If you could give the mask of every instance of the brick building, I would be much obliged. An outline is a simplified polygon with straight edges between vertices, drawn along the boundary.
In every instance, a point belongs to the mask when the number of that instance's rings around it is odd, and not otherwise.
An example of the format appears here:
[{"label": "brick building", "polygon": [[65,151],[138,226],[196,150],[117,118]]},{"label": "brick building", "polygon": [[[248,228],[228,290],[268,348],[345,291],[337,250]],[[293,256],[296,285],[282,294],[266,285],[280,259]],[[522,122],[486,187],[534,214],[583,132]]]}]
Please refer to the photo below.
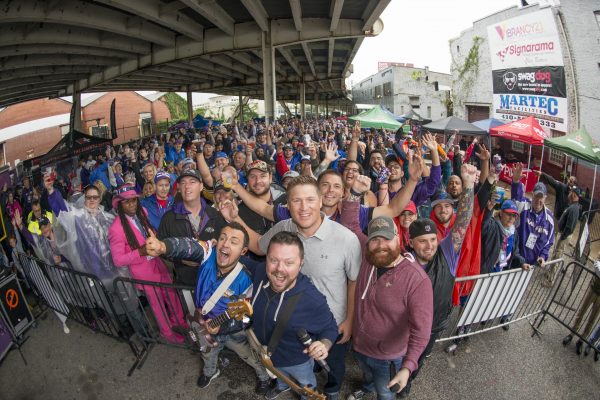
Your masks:
[{"label": "brick building", "polygon": [[[40,99],[13,105],[0,110],[0,167],[8,163],[15,167],[15,161],[31,158],[44,154],[58,142],[69,129],[69,119],[72,102],[57,97],[56,99]],[[143,95],[130,91],[128,92],[118,92],[96,93],[82,96],[82,121],[84,133],[99,134],[107,132],[110,124],[110,108],[112,101],[116,98],[116,121],[118,137],[114,143],[122,143],[139,137],[144,134],[156,131],[156,124],[170,119],[169,109],[162,99],[163,93]]]}]

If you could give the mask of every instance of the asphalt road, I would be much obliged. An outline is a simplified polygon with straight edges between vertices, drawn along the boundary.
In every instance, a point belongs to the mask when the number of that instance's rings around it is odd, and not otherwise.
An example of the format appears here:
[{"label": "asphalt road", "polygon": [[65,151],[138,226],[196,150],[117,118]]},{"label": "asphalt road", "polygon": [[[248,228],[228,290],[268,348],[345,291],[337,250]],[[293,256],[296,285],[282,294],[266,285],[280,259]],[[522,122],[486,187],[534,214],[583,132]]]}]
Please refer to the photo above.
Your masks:
[{"label": "asphalt road", "polygon": [[[199,356],[185,350],[162,346],[155,346],[142,369],[127,378],[127,372],[133,361],[132,353],[127,345],[91,331],[71,322],[71,333],[66,336],[53,313],[47,313],[45,319],[39,321],[38,327],[29,331],[30,338],[23,347],[23,352],[29,364],[25,366],[18,352],[12,350],[0,365],[0,400],[35,400],[74,399],[81,400],[118,399],[193,399],[242,400],[259,398],[253,391],[255,381],[253,371],[232,354],[226,356],[232,361],[222,372],[221,376],[205,389],[199,389],[196,384],[201,364]],[[573,344],[565,348],[560,341],[567,331],[550,319],[542,325],[543,336],[530,338],[531,330],[527,322],[514,323],[509,331],[498,330],[475,336],[454,355],[444,353],[442,344],[437,346],[414,385],[410,398],[415,400],[449,398],[462,399],[600,399],[600,362],[594,363],[593,356],[584,357],[575,355]],[[360,372],[350,354],[347,359],[348,375],[343,389],[345,394],[359,385]],[[295,398],[287,394],[282,399]]]}]

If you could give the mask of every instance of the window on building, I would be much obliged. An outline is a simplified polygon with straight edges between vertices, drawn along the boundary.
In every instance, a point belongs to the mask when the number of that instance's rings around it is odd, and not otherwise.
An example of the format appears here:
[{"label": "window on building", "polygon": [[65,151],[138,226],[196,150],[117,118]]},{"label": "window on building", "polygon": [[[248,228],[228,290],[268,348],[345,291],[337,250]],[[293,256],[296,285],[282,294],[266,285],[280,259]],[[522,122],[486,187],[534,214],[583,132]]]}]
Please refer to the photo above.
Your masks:
[{"label": "window on building", "polygon": [[5,150],[5,148],[4,143],[0,143],[0,167],[2,167],[6,165]]},{"label": "window on building", "polygon": [[392,94],[392,83],[390,82],[383,84],[383,95],[386,96],[391,96]]},{"label": "window on building", "polygon": [[103,125],[101,125],[93,126],[89,127],[89,134],[96,137],[109,138],[109,128],[107,124]]},{"label": "window on building", "polygon": [[375,87],[375,96],[373,96],[377,99],[382,97],[383,91],[382,86],[379,85]]},{"label": "window on building", "polygon": [[431,106],[427,106],[427,118],[430,119],[431,119]]},{"label": "window on building", "polygon": [[148,136],[148,135],[152,134],[152,114],[147,112],[143,113],[139,113],[139,126],[142,137]]},{"label": "window on building", "polygon": [[401,115],[405,114],[404,113],[404,107],[402,104],[401,109]]},{"label": "window on building", "polygon": [[596,10],[598,11],[594,11],[594,16],[595,14],[596,21],[600,29],[600,10]]},{"label": "window on building", "polygon": [[516,141],[513,140],[511,143],[511,149],[518,152],[523,153],[525,149],[525,147],[524,143]]},{"label": "window on building", "polygon": [[71,127],[67,124],[65,125],[61,125],[60,128],[61,132],[61,136],[64,136],[69,133],[69,128]]},{"label": "window on building", "polygon": [[[564,165],[565,153],[561,151],[550,149],[548,158],[550,163],[557,165],[562,167]],[[563,133],[560,133],[553,130],[551,130],[552,136],[553,137],[563,136]]]},{"label": "window on building", "polygon": [[409,96],[409,103],[413,109],[419,109],[420,107],[420,97],[418,96]]}]

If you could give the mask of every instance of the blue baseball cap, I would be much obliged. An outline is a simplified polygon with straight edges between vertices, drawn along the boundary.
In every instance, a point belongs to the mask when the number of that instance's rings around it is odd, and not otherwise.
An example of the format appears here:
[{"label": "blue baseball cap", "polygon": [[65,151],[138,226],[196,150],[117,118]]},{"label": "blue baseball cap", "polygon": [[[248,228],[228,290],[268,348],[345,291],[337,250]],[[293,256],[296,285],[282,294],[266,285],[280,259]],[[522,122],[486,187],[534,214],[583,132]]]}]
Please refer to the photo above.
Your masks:
[{"label": "blue baseball cap", "polygon": [[518,208],[515,202],[511,200],[505,200],[502,204],[500,210],[501,208],[501,211],[514,214],[518,214],[519,213]]},{"label": "blue baseball cap", "polygon": [[171,181],[171,176],[168,172],[161,170],[157,172],[154,178],[154,182],[156,183],[162,179],[166,179],[170,181],[169,182]]},{"label": "blue baseball cap", "polygon": [[227,154],[225,152],[219,151],[221,152],[216,152],[215,155],[215,160],[219,158],[228,158]]},{"label": "blue baseball cap", "polygon": [[547,189],[544,183],[540,182],[539,182],[534,185],[533,193],[534,195],[541,194],[545,196],[547,195]]},{"label": "blue baseball cap", "polygon": [[446,202],[447,203],[454,205],[454,199],[445,191],[441,191],[433,200],[431,204],[432,208],[439,204]]}]

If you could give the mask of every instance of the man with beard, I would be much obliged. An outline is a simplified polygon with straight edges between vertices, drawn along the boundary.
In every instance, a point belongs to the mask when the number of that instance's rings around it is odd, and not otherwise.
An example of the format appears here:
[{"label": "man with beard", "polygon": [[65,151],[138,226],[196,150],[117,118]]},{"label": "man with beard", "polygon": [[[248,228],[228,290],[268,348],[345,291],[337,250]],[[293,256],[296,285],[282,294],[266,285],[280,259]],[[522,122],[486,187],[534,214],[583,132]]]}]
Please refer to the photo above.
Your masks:
[{"label": "man with beard", "polygon": [[[324,294],[338,326],[339,332],[338,342],[330,349],[327,361],[331,369],[324,392],[332,398],[337,398],[345,373],[345,356],[347,345],[351,335],[354,306],[355,281],[360,267],[361,258],[359,241],[351,231],[327,217],[322,210],[324,195],[313,177],[299,176],[291,181],[288,187],[288,205],[291,218],[279,222],[262,237],[247,227],[250,238],[250,250],[259,255],[266,253],[271,238],[279,232],[286,231],[298,234],[304,246],[305,252],[303,271],[313,282],[319,291]],[[234,209],[222,210],[226,219],[230,221],[243,222]],[[341,177],[337,174],[340,185],[338,197],[343,193]]]},{"label": "man with beard", "polygon": [[[205,319],[206,323],[226,312],[228,304],[231,300],[249,296],[252,291],[252,273],[239,260],[248,250],[248,234],[242,226],[234,222],[221,229],[215,249],[209,242],[195,240],[189,237],[156,239],[153,235],[146,241],[146,252],[153,257],[163,256],[175,259],[184,259],[200,263],[194,298],[196,309],[196,318]],[[213,380],[219,376],[218,361],[220,351],[225,347],[233,351],[245,362],[255,370],[258,378],[256,393],[262,395],[266,394],[270,387],[270,380],[264,368],[252,354],[247,342],[243,322],[231,319],[214,328],[206,328],[219,345],[207,353],[201,353],[203,361],[203,370],[196,384],[201,388],[207,388]],[[230,282],[225,282],[224,292],[213,301],[212,296],[221,290],[221,285],[231,273]]]},{"label": "man with beard", "polygon": [[[452,295],[454,287],[454,283],[461,247],[473,213],[474,191],[474,185],[477,170],[474,166],[465,164],[461,168],[462,181],[464,188],[459,198],[455,222],[450,231],[444,239],[439,240],[436,223],[429,219],[418,219],[409,226],[409,242],[416,260],[423,268],[431,280],[433,289],[433,320],[430,340],[419,360],[419,369],[423,364],[425,359],[432,349],[439,334],[447,328],[449,315],[452,310]],[[404,395],[409,395],[411,384],[420,370],[412,373],[411,378],[404,391]]]},{"label": "man with beard", "polygon": [[[412,199],[417,207],[426,202],[435,192],[441,181],[441,172],[440,159],[438,151],[438,143],[433,135],[426,133],[423,137],[422,144],[430,150],[432,163],[429,176],[420,182],[414,192]],[[378,193],[379,205],[389,204],[402,187],[402,180],[404,176],[404,171],[396,155],[388,155],[385,159],[385,165],[390,171],[390,173],[387,184],[380,184],[380,189]]]},{"label": "man with beard", "polygon": [[[362,398],[365,393],[376,391],[378,399],[394,399],[396,394],[389,389],[396,384],[399,385],[395,392],[400,392],[406,385],[410,376],[418,367],[418,359],[427,345],[431,331],[433,312],[433,296],[431,282],[423,269],[410,255],[402,256],[396,226],[390,217],[378,217],[370,221],[368,229],[368,239],[365,249],[365,254],[357,281],[357,290],[360,297],[355,297],[355,320],[353,324],[353,349],[365,380],[361,390],[355,391],[352,395],[354,399]],[[394,369],[398,371],[394,377],[390,377],[390,364],[394,364]]]},{"label": "man with beard", "polygon": [[253,230],[262,236],[265,233],[274,225],[271,219],[266,218],[253,211],[246,203],[255,199],[260,200],[262,204],[275,205],[285,202],[286,197],[284,192],[272,186],[272,174],[265,161],[257,160],[249,164],[246,172],[248,181],[247,190],[245,190],[239,181],[233,185],[233,189],[243,201],[239,206],[239,215],[246,224]]},{"label": "man with beard", "polygon": [[441,241],[449,234],[455,222],[456,216],[454,211],[455,201],[447,192],[442,191],[434,198],[431,204],[432,206],[432,210],[430,216],[431,220],[436,224],[438,240]]}]

